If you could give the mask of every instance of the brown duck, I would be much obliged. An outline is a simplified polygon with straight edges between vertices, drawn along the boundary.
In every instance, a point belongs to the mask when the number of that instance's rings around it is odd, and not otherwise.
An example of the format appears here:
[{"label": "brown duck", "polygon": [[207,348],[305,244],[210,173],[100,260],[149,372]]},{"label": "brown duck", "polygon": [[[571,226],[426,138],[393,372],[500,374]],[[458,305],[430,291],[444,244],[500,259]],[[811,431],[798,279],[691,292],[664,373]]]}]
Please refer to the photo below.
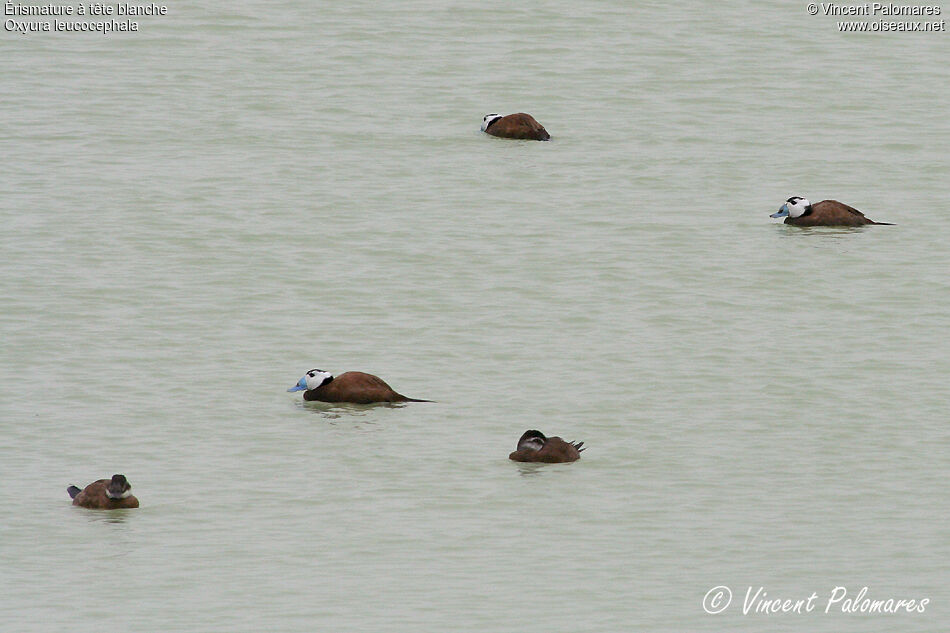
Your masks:
[{"label": "brown duck", "polygon": [[304,400],[337,403],[367,404],[387,402],[432,402],[407,397],[394,391],[387,383],[375,375],[353,371],[344,373],[337,377],[321,369],[311,369],[294,386],[286,391],[293,392],[304,390]]},{"label": "brown duck", "polygon": [[854,208],[835,200],[825,200],[812,205],[808,199],[798,196],[793,196],[788,199],[776,213],[770,214],[772,218],[785,217],[785,224],[803,227],[820,226],[852,226],[875,225],[890,225],[890,223],[876,222],[865,217],[863,213]]},{"label": "brown duck", "polygon": [[528,140],[548,141],[551,137],[542,125],[530,115],[525,113],[517,113],[504,116],[492,113],[484,116],[481,131],[494,136],[505,138]]},{"label": "brown duck", "polygon": [[73,501],[73,505],[95,509],[106,509],[139,508],[139,503],[136,497],[131,494],[131,487],[124,475],[116,474],[110,479],[101,479],[90,484],[82,490],[75,486],[68,486],[67,491]]},{"label": "brown duck", "polygon": [[559,437],[547,437],[538,430],[528,430],[519,439],[516,451],[510,453],[509,459],[520,462],[566,463],[580,459],[580,452],[584,450],[583,442],[567,442]]}]

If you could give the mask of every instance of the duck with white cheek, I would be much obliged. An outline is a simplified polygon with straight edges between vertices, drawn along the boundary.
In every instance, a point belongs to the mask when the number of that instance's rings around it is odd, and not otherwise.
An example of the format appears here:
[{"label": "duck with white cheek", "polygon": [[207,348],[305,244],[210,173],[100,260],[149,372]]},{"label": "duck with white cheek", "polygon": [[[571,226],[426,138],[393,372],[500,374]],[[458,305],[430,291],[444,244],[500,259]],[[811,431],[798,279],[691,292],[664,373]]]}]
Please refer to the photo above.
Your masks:
[{"label": "duck with white cheek", "polygon": [[312,369],[305,374],[294,387],[287,390],[289,392],[304,391],[303,400],[335,403],[370,404],[377,403],[416,402],[432,402],[407,397],[394,391],[387,383],[375,375],[353,371],[344,373],[336,377],[330,373],[319,369]]},{"label": "duck with white cheek", "polygon": [[541,432],[537,430],[528,430],[519,439],[516,451],[510,453],[509,459],[520,462],[561,463],[573,462],[580,459],[580,452],[584,451],[583,442],[568,442],[559,437],[547,437]]},{"label": "duck with white cheek", "polygon": [[792,196],[777,211],[769,216],[773,218],[785,217],[784,223],[801,227],[824,226],[841,226],[890,225],[890,223],[876,222],[865,217],[863,213],[854,208],[835,200],[826,200],[813,204],[808,199],[798,196]]},{"label": "duck with white cheek", "polygon": [[136,497],[131,494],[131,486],[124,475],[116,474],[110,479],[101,479],[90,484],[83,489],[73,486],[67,487],[67,492],[73,500],[73,505],[94,509],[110,509],[139,508],[139,503]]},{"label": "duck with white cheek", "polygon": [[525,140],[549,141],[551,137],[542,125],[530,115],[525,113],[517,113],[504,116],[495,113],[484,115],[481,131],[497,137]]}]

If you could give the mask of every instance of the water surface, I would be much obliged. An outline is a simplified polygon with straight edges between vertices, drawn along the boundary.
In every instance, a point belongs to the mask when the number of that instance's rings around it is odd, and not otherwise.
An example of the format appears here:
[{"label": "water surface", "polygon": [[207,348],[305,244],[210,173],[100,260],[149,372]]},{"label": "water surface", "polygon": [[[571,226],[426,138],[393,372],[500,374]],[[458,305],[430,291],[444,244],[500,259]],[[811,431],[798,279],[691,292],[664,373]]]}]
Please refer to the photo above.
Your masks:
[{"label": "water surface", "polygon": [[[3,151],[0,251],[0,496],[0,619],[10,631],[115,630],[210,631],[934,631],[948,616],[947,374],[950,370],[947,208],[947,34],[846,35],[802,7],[731,1],[691,11],[664,4],[542,2],[539,7],[433,2],[316,4],[184,1],[127,36],[2,34],[0,135]],[[402,393],[438,403],[366,408],[304,404],[287,390],[311,367],[376,373]],[[840,199],[895,227],[800,230],[767,218],[790,195]],[[583,460],[569,466],[521,467],[506,457],[528,427],[587,442]],[[126,473],[143,507],[127,513],[96,513],[71,507],[64,489],[115,473]],[[930,598],[925,614],[878,616],[819,613],[837,585],[878,598]],[[485,112],[532,112],[555,137],[551,143],[508,142],[478,133]],[[821,594],[816,614],[741,615],[741,600],[748,585],[788,599]],[[702,597],[717,584],[731,586],[738,602],[717,617],[703,612]]]}]

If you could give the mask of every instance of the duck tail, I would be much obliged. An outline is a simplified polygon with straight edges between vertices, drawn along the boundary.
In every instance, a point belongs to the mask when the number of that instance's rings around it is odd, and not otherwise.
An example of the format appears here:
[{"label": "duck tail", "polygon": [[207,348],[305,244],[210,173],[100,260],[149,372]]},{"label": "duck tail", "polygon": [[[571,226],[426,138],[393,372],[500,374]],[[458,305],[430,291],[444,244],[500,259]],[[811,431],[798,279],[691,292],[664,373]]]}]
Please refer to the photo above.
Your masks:
[{"label": "duck tail", "polygon": [[70,485],[67,489],[67,491],[71,498],[75,499],[75,498],[81,491],[82,490],[74,485]]},{"label": "duck tail", "polygon": [[895,225],[894,223],[880,222],[873,222],[873,224],[878,225]]},{"label": "duck tail", "polygon": [[579,453],[580,452],[581,452],[587,448],[583,446],[584,444],[583,440],[580,442],[571,442],[571,445],[575,447]]},{"label": "duck tail", "polygon": [[410,398],[408,397],[402,396],[402,401],[407,402],[422,402],[431,403],[435,401],[421,399]]}]

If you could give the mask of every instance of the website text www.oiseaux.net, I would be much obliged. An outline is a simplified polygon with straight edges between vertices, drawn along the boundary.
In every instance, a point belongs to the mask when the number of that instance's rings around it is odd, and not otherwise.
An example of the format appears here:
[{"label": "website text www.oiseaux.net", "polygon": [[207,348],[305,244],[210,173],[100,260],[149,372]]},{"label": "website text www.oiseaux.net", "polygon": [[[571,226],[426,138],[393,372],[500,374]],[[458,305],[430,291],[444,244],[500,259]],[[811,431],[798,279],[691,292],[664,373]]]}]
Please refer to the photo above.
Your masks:
[{"label": "website text www.oiseaux.net", "polygon": [[882,20],[867,22],[837,22],[838,31],[845,32],[947,32],[946,20],[942,20],[933,22],[902,22]]}]

